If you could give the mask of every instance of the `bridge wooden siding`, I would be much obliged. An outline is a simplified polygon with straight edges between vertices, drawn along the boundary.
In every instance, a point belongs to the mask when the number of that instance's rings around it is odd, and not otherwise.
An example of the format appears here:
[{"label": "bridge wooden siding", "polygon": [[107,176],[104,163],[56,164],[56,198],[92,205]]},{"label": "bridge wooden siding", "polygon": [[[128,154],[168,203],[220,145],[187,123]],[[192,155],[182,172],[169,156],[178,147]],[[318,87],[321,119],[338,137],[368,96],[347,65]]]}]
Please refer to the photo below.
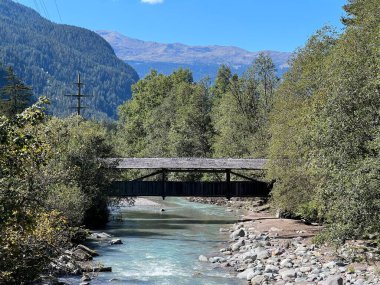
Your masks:
[{"label": "bridge wooden siding", "polygon": [[[112,158],[106,160],[110,167],[117,169],[142,169],[155,170],[151,173],[132,181],[115,181],[108,193],[109,196],[123,197],[130,196],[160,196],[164,197],[169,196],[185,197],[189,196],[204,197],[266,197],[269,195],[272,185],[235,172],[232,170],[265,170],[268,160],[264,159],[215,159],[193,158]],[[167,181],[167,172],[200,172],[225,173],[226,177],[225,181],[210,182],[174,181]],[[142,181],[145,179],[157,175],[161,175],[161,181]],[[244,179],[246,181],[231,181],[231,174]]]},{"label": "bridge wooden siding", "polygon": [[227,169],[244,170],[266,170],[267,168],[268,159],[249,159],[217,158],[213,159],[209,158],[109,158],[104,160],[116,169],[168,169],[175,170],[173,169],[192,170],[223,170]]}]

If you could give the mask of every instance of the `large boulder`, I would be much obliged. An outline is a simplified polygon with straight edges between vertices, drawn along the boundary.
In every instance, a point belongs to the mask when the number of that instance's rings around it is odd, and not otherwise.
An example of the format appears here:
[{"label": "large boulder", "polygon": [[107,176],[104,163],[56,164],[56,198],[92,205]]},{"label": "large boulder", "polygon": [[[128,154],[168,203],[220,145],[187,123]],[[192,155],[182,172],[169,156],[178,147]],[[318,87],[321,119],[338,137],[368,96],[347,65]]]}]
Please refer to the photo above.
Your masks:
[{"label": "large boulder", "polygon": [[99,255],[96,251],[89,248],[81,244],[80,243],[77,247],[77,249],[80,249],[84,251],[93,257],[99,256]]},{"label": "large boulder", "polygon": [[92,256],[88,253],[82,249],[80,248],[76,248],[76,249],[72,251],[72,256],[76,259],[74,260],[83,261],[87,261],[92,260]]},{"label": "large boulder", "polygon": [[235,239],[239,238],[240,237],[244,237],[246,233],[245,233],[244,229],[240,228],[241,229],[238,229],[231,233],[230,238],[234,240]]}]

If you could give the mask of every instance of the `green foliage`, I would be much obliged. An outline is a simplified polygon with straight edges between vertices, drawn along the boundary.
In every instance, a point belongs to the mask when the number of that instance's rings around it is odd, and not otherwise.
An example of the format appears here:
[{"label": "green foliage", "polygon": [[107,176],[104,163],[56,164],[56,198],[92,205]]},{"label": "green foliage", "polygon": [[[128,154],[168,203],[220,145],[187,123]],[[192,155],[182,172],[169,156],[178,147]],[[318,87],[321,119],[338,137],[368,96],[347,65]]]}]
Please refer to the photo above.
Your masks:
[{"label": "green foliage", "polygon": [[276,206],[282,210],[303,213],[302,208],[315,198],[316,184],[315,178],[310,169],[310,156],[315,147],[311,144],[314,122],[311,117],[313,103],[318,100],[315,95],[324,83],[325,77],[321,71],[324,66],[324,58],[331,50],[335,43],[335,35],[330,29],[325,28],[311,37],[305,47],[299,50],[292,60],[289,72],[285,74],[284,79],[275,95],[270,127],[271,138],[269,146],[269,157],[271,161],[268,177],[276,182],[272,193]]},{"label": "green foliage", "polygon": [[0,61],[6,66],[12,66],[17,74],[25,81],[27,85],[32,86],[37,96],[45,95],[52,101],[48,111],[59,116],[66,116],[72,113],[74,104],[69,97],[64,97],[65,94],[73,94],[77,93],[72,83],[76,80],[77,73],[80,72],[85,85],[83,93],[94,96],[85,98],[85,105],[89,107],[85,112],[87,117],[95,117],[103,119],[116,118],[117,107],[131,96],[131,85],[138,80],[138,75],[131,67],[116,57],[112,48],[107,42],[94,32],[85,29],[72,26],[55,24],[43,18],[31,9],[9,0],[1,0],[0,5],[0,39]]},{"label": "green foliage", "polygon": [[76,116],[65,119],[50,118],[45,124],[40,126],[39,133],[51,147],[51,153],[49,160],[44,168],[44,172],[49,182],[49,190],[51,191],[46,203],[48,208],[59,209],[68,219],[70,224],[78,226],[84,224],[89,227],[93,227],[104,225],[108,220],[107,197],[106,195],[112,176],[111,172],[99,158],[108,157],[113,157],[113,148],[108,142],[106,129],[97,123],[83,120],[81,117]]},{"label": "green foliage", "polygon": [[54,209],[64,214],[67,221],[70,226],[78,226],[83,224],[85,212],[87,208],[86,206],[89,202],[86,198],[85,194],[82,192],[80,188],[71,181],[67,181],[69,184],[54,184],[48,187],[47,193],[48,191],[47,197],[45,202],[46,208],[50,209]]},{"label": "green foliage", "polygon": [[120,143],[119,151],[122,155],[131,156],[153,156],[193,156],[204,157],[210,154],[210,137],[212,131],[210,121],[210,103],[207,85],[193,83],[191,73],[187,70],[180,69],[169,76],[165,76],[153,71],[145,78],[133,86],[133,98],[120,107],[120,120],[118,138],[124,141]]},{"label": "green foliage", "polygon": [[299,51],[294,59],[290,70],[276,95],[274,111],[271,120],[271,131],[270,156],[272,163],[269,174],[276,182],[273,197],[274,203],[281,208],[310,215],[310,204],[317,217],[322,218],[328,226],[321,239],[338,242],[361,237],[365,234],[379,232],[380,194],[379,190],[380,180],[379,150],[380,106],[380,62],[379,58],[380,32],[379,2],[370,0],[353,0],[344,9],[350,13],[344,20],[347,27],[344,33],[338,36],[325,29],[313,36],[305,47]]},{"label": "green foliage", "polygon": [[43,106],[47,101],[43,99],[13,118],[0,117],[0,226],[0,284],[24,284],[35,279],[57,254],[59,248],[68,242],[70,233],[67,228],[65,218],[55,211],[48,211],[41,207],[46,196],[45,182],[41,170],[46,163],[49,155],[49,146],[40,139],[34,130],[44,119]]},{"label": "green foliage", "polygon": [[183,87],[185,88],[180,90],[177,99],[178,105],[176,109],[176,117],[170,129],[168,137],[170,142],[170,153],[179,157],[210,157],[210,140],[212,133],[210,114],[210,105],[207,86],[201,85],[188,85]]},{"label": "green foliage", "polygon": [[112,178],[110,172],[99,158],[113,156],[112,148],[106,141],[107,130],[98,123],[84,120],[80,117],[71,117],[65,120],[45,117],[43,106],[49,101],[42,97],[39,102],[10,118],[0,117],[0,257],[0,284],[26,284],[37,278],[69,243],[71,239],[78,239],[78,232],[73,226],[86,225],[90,227],[104,225],[108,218],[106,191]]},{"label": "green foliage", "polygon": [[63,216],[56,211],[43,213],[29,212],[23,214],[24,222],[20,222],[17,218],[9,220],[4,224],[1,230],[0,245],[0,284],[28,284],[37,278],[50,263],[55,258],[61,253],[61,248],[65,247],[70,237],[70,231]]},{"label": "green foliage", "polygon": [[229,69],[223,66],[221,68],[212,91],[214,100],[212,116],[214,126],[216,133],[213,146],[215,157],[265,157],[269,135],[267,131],[269,113],[272,109],[273,93],[277,86],[278,80],[275,74],[275,67],[269,56],[261,53],[258,58],[241,78],[236,75],[231,77]]},{"label": "green foliage", "polygon": [[0,88],[0,114],[4,115],[7,117],[14,117],[15,115],[20,113],[30,105],[31,101],[32,93],[31,88],[25,85],[15,74],[12,68],[8,67],[6,70],[6,74],[4,77],[4,86]]}]

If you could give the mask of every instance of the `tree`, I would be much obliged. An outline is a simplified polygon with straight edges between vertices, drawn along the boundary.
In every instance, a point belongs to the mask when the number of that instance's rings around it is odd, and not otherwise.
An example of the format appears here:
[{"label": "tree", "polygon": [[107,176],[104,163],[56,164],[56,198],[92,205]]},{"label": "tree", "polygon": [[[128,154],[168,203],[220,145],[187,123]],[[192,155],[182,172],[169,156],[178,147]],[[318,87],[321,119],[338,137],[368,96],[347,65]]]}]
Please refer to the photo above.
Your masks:
[{"label": "tree", "polygon": [[25,85],[15,74],[12,68],[8,67],[6,70],[6,85],[0,89],[0,113],[8,117],[13,117],[17,114],[21,113],[25,109],[31,104],[32,92],[31,88]]},{"label": "tree", "polygon": [[276,181],[272,192],[274,205],[284,211],[300,214],[310,215],[306,218],[315,218],[315,201],[317,193],[317,179],[310,167],[314,163],[310,157],[314,150],[311,142],[315,126],[318,122],[317,114],[312,114],[320,108],[313,109],[313,104],[322,103],[318,93],[323,89],[326,76],[324,72],[326,56],[331,52],[336,43],[336,35],[328,28],[324,28],[311,37],[303,48],[297,51],[290,63],[291,65],[274,97],[274,105],[270,117],[270,130],[269,157],[271,162],[268,174],[268,179]]},{"label": "tree", "polygon": [[272,107],[272,97],[278,81],[275,75],[275,69],[271,58],[261,53],[249,69],[245,72],[241,78],[236,75],[230,76],[230,70],[224,66],[220,68],[215,86],[212,89],[214,93],[214,102],[212,112],[213,123],[216,133],[213,146],[215,157],[266,157],[267,143],[269,139],[268,128],[268,119],[269,113]]},{"label": "tree", "polygon": [[269,170],[270,177],[276,181],[273,193],[273,199],[276,205],[311,219],[321,218],[327,225],[322,237],[331,241],[340,242],[353,238],[361,238],[365,234],[379,232],[380,229],[376,221],[380,218],[379,133],[380,126],[379,79],[380,70],[379,51],[380,41],[378,35],[380,28],[378,1],[366,0],[352,0],[344,7],[349,15],[343,19],[346,29],[343,34],[338,36],[326,28],[310,38],[306,46],[298,52],[292,62],[291,68],[276,94],[274,106],[271,117],[271,129],[270,156],[272,163]]},{"label": "tree", "polygon": [[189,85],[187,84],[179,89],[178,98],[179,105],[176,110],[176,118],[171,127],[169,134],[169,138],[171,153],[173,156],[180,157],[209,157],[211,154],[211,148],[210,144],[212,133],[210,114],[210,105],[207,86],[201,85]]},{"label": "tree", "polygon": [[320,176],[319,191],[319,199],[329,227],[325,234],[329,239],[343,241],[350,238],[359,238],[368,233],[379,232],[378,220],[380,211],[379,140],[380,80],[379,82],[380,67],[379,52],[380,40],[378,36],[380,28],[379,11],[380,6],[378,1],[366,0],[350,1],[345,7],[349,14],[349,21],[345,21],[347,27],[345,32],[339,39],[332,52],[327,57],[325,67],[328,73],[324,90],[329,94],[320,110],[318,118],[320,122],[317,129],[313,157],[319,163],[315,163],[315,171]]},{"label": "tree", "polygon": [[35,133],[35,127],[42,123],[44,119],[43,105],[47,101],[42,99],[30,108],[25,109],[22,113],[11,118],[0,117],[0,256],[0,284],[27,284],[36,279],[59,253],[61,248],[66,247],[70,239],[70,233],[65,219],[59,212],[46,210],[42,205],[47,194],[44,182],[44,176],[41,170],[46,162],[50,154],[50,147]]},{"label": "tree", "polygon": [[218,101],[224,94],[226,94],[229,89],[230,82],[232,75],[230,67],[229,67],[225,65],[221,65],[218,70],[217,76],[216,77],[215,82],[211,90],[212,96],[213,101]]},{"label": "tree", "polygon": [[268,115],[271,110],[273,102],[273,98],[274,92],[278,86],[279,79],[276,75],[276,69],[274,64],[271,58],[266,54],[262,52],[258,56],[254,63],[252,70],[260,86],[261,94],[260,98],[261,100],[260,105],[260,109],[261,107],[264,114],[263,115],[266,121]]},{"label": "tree", "polygon": [[98,123],[85,120],[78,116],[75,116],[64,119],[52,118],[40,127],[38,131],[40,136],[43,136],[45,140],[50,146],[52,152],[43,169],[45,177],[48,196],[44,203],[48,209],[60,210],[66,216],[68,221],[71,226],[78,226],[83,225],[93,228],[105,225],[108,220],[107,191],[110,186],[113,176],[113,172],[107,166],[105,162],[99,161],[99,158],[114,157],[114,153],[113,146],[109,143],[108,134],[105,128]]}]

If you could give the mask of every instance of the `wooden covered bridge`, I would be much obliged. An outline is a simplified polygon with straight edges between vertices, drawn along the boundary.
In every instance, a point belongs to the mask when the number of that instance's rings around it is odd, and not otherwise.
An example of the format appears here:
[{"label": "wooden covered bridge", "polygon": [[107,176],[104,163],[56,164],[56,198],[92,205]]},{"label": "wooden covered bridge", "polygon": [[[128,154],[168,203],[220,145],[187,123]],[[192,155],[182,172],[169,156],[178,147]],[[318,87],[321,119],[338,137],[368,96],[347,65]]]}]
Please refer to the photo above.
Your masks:
[{"label": "wooden covered bridge", "polygon": [[[115,181],[112,186],[109,192],[109,196],[117,197],[136,196],[161,196],[164,198],[169,196],[184,197],[192,196],[199,197],[267,197],[272,187],[272,185],[241,174],[235,171],[248,170],[266,170],[267,159],[220,159],[198,158],[111,158],[106,160],[112,168],[119,169],[131,169],[150,170],[150,173],[137,179],[129,181]],[[219,173],[224,173],[225,177],[224,181],[167,181],[168,173],[172,172]],[[159,180],[151,181],[145,181],[143,180],[157,175],[161,176]],[[231,181],[231,174],[243,180],[241,181]]]}]

